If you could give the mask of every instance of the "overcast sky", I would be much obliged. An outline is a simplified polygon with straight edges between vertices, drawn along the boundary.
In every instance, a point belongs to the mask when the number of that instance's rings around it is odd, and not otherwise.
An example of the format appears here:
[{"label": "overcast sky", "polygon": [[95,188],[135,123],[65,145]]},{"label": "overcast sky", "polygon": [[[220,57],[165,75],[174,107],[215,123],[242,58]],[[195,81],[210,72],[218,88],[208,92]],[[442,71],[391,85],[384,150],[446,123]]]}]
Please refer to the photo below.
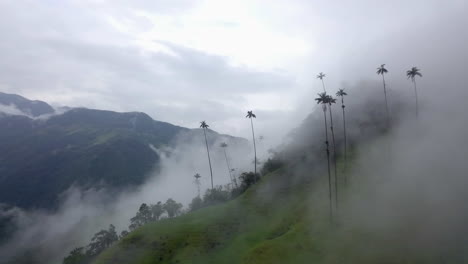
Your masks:
[{"label": "overcast sky", "polygon": [[467,5],[466,0],[397,0],[391,1],[369,0],[340,1],[284,0],[230,0],[134,0],[130,1],[116,0],[0,0],[0,91],[19,94],[32,99],[40,99],[55,105],[79,106],[120,111],[139,111],[147,113],[156,119],[187,127],[197,127],[199,121],[206,120],[215,131],[248,137],[249,123],[244,119],[247,109],[256,112],[260,134],[266,134],[287,120],[295,127],[314,106],[312,95],[321,90],[321,84],[315,77],[318,72],[325,71],[327,85],[332,92],[346,84],[363,79],[378,79],[374,69],[382,63],[387,63],[390,71],[404,81],[404,71],[412,66],[418,66],[430,74],[429,62],[431,58],[457,48],[466,49]]}]

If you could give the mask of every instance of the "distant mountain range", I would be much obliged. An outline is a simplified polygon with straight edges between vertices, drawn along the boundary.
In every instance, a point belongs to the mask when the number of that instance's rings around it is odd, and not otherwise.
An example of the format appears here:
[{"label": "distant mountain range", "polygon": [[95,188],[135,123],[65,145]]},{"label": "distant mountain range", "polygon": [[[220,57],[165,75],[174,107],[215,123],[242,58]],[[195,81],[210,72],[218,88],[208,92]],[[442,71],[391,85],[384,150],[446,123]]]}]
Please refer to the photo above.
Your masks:
[{"label": "distant mountain range", "polygon": [[[203,136],[200,129],[189,129],[154,120],[145,113],[136,112],[122,113],[81,108],[74,108],[58,115],[48,103],[40,101],[32,101],[18,95],[0,93],[0,203],[23,208],[47,208],[52,209],[57,205],[60,194],[74,185],[84,188],[101,187],[116,189],[142,184],[150,171],[157,169],[159,157],[154,148],[173,145],[176,138],[183,134],[186,138]],[[222,135],[210,130],[212,142],[222,139],[232,144],[247,145],[246,139]],[[48,118],[41,118],[44,114]]]}]

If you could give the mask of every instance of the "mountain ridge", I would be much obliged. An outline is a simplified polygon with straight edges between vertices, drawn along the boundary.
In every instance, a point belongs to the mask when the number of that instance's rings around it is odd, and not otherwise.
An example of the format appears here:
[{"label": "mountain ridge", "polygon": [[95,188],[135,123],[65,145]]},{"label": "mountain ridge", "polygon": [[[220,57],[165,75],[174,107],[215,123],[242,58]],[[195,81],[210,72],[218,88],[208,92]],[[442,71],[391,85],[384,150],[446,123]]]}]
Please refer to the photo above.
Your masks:
[{"label": "mountain ridge", "polygon": [[[63,113],[41,111],[47,118],[35,118],[43,115],[30,116],[10,113],[0,115],[0,153],[0,203],[26,208],[44,208],[53,209],[59,202],[59,195],[73,185],[77,185],[85,189],[101,185],[116,190],[142,184],[150,172],[157,170],[160,159],[154,148],[174,146],[179,138],[191,139],[201,137],[203,133],[197,129],[190,129],[155,120],[145,113],[139,112],[127,112],[121,113],[112,111],[83,108],[73,108]],[[210,129],[210,145],[221,139],[235,144],[246,145],[245,139],[220,134]],[[7,99],[16,98],[22,102],[21,106],[17,106],[18,110],[30,109],[32,105],[39,104],[20,96],[7,95]],[[3,99],[10,105],[16,105],[15,101]],[[6,94],[0,93],[0,99]]]}]

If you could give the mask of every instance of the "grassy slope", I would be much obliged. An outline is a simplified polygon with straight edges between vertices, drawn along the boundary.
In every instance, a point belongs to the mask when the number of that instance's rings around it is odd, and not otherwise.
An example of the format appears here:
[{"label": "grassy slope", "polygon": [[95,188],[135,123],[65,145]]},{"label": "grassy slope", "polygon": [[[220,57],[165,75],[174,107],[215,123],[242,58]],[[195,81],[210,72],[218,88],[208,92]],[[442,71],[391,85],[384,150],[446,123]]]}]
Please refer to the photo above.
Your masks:
[{"label": "grassy slope", "polygon": [[[273,197],[267,197],[259,198],[256,189],[251,189],[242,196],[228,203],[203,209],[172,220],[165,220],[147,225],[132,233],[118,244],[101,255],[94,263],[227,263],[284,263],[290,261],[297,263],[306,263],[311,258],[320,257],[314,251],[312,239],[308,231],[307,217],[304,213],[307,205],[307,192],[305,186],[295,190],[295,194],[291,195],[293,189],[285,188],[277,191]],[[268,179],[285,176],[280,172],[268,175]]]},{"label": "grassy slope", "polygon": [[339,223],[330,224],[328,217],[328,204],[322,201],[327,201],[327,183],[323,181],[312,183],[299,182],[295,184],[287,183],[289,176],[283,169],[266,176],[262,182],[238,198],[228,203],[203,209],[174,219],[149,224],[137,230],[102,254],[95,260],[94,264],[118,263],[141,264],[164,263],[214,263],[255,263],[259,264],[290,263],[373,263],[440,263],[426,252],[410,252],[392,239],[399,241],[397,237],[382,236],[347,224],[347,216],[341,215]]}]

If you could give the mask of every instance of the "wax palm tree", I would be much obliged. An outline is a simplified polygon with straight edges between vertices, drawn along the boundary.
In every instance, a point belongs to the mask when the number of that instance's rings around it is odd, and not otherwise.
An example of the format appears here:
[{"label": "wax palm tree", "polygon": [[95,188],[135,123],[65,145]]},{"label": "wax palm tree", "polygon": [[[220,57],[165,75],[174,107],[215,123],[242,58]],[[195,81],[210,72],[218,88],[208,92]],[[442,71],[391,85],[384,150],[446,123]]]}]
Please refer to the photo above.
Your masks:
[{"label": "wax palm tree", "polygon": [[213,176],[211,162],[209,150],[207,138],[206,131],[208,129],[209,125],[204,121],[200,122],[200,128],[202,128],[204,133],[205,141],[206,145],[207,153],[209,164],[211,179],[211,183],[212,189],[214,189],[213,180]]},{"label": "wax palm tree", "polygon": [[195,181],[196,186],[197,184],[198,196],[199,198],[200,196],[200,185],[201,185],[200,181],[201,175],[197,173],[194,175]]},{"label": "wax palm tree", "polygon": [[323,79],[326,75],[322,72],[320,72],[317,76],[317,78],[321,80],[324,92],[326,92],[324,83]]},{"label": "wax palm tree", "polygon": [[347,165],[347,141],[346,124],[345,107],[344,100],[344,96],[347,96],[347,93],[343,90],[345,89],[339,89],[337,93],[336,92],[336,96],[341,97],[341,102],[343,121],[343,126],[344,146],[344,178],[345,186],[347,183],[346,171]]},{"label": "wax palm tree", "polygon": [[412,67],[411,69],[407,71],[407,76],[409,80],[410,78],[414,85],[415,98],[416,108],[416,116],[418,116],[418,96],[416,84],[416,78],[417,76],[422,77],[422,73],[421,75],[420,71],[421,70],[416,67]]},{"label": "wax palm tree", "polygon": [[252,111],[248,111],[246,118],[249,118],[251,122],[251,126],[253,138],[254,154],[254,176],[255,174],[254,180],[256,183],[257,167],[257,163],[256,146],[255,137],[253,123],[253,118],[256,118],[256,115],[252,113],[254,112]]},{"label": "wax palm tree", "polygon": [[227,155],[227,153],[226,149],[228,146],[228,144],[224,142],[223,141],[220,145],[221,148],[223,148],[224,154],[226,161],[227,166],[229,175],[231,182],[231,184],[234,184],[231,172],[231,170],[229,162]]},{"label": "wax palm tree", "polygon": [[330,219],[331,221],[333,216],[332,213],[332,192],[331,181],[330,160],[329,142],[328,139],[328,129],[326,111],[327,110],[328,98],[326,92],[322,92],[324,93],[319,93],[317,98],[314,99],[317,101],[317,104],[321,104],[323,110],[324,116],[325,140],[326,149],[327,161],[328,174],[329,196],[329,209]]},{"label": "wax palm tree", "polygon": [[336,103],[336,99],[331,96],[332,95],[327,95],[326,98],[326,102],[327,102],[329,106],[328,107],[330,119],[330,129],[332,137],[333,151],[334,172],[335,193],[335,202],[336,210],[338,207],[338,186],[337,167],[336,146],[336,145],[333,122],[332,105]]},{"label": "wax palm tree", "polygon": [[390,126],[390,117],[388,103],[387,97],[386,84],[384,76],[389,71],[385,68],[385,64],[382,64],[381,66],[377,68],[377,72],[375,72],[379,75],[382,75],[383,85],[385,101],[386,109],[387,128],[391,127]]}]

